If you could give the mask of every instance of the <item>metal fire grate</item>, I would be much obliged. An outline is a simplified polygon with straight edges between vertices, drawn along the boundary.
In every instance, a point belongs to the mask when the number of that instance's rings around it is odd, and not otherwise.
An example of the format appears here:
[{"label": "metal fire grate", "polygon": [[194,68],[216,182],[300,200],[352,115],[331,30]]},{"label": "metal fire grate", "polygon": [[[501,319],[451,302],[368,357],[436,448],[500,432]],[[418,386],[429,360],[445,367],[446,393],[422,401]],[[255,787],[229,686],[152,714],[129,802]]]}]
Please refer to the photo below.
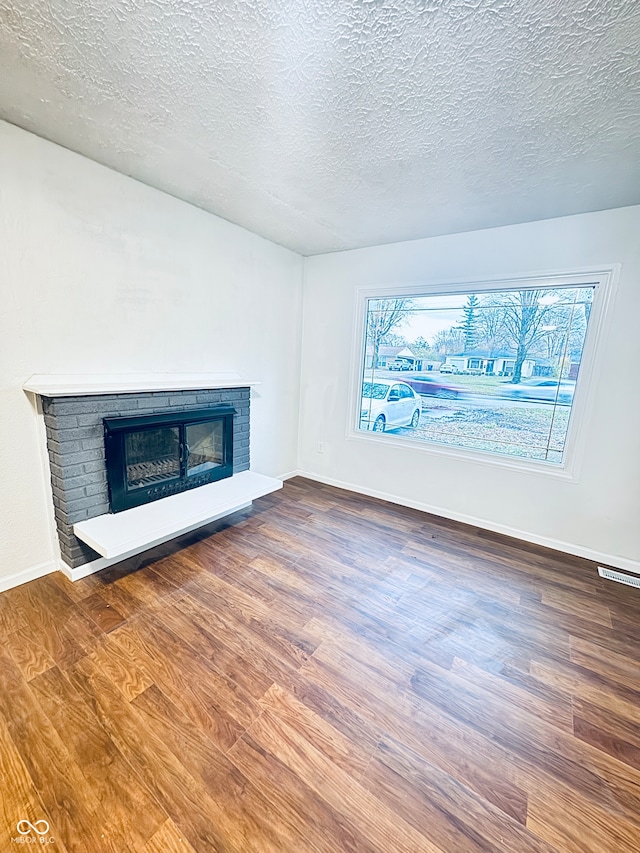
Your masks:
[{"label": "metal fire grate", "polygon": [[134,487],[162,481],[170,477],[178,476],[180,473],[179,460],[175,457],[167,457],[167,458],[127,465],[127,479],[130,485]]}]

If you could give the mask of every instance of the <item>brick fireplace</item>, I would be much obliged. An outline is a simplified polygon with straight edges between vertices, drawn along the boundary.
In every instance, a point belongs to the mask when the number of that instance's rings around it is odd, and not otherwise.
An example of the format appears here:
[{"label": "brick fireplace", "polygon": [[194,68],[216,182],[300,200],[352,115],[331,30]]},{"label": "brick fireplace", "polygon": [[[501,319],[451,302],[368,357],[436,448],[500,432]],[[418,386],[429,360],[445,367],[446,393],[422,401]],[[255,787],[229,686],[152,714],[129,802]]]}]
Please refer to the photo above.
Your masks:
[{"label": "brick fireplace", "polygon": [[56,527],[62,558],[71,569],[96,560],[101,556],[74,535],[73,524],[110,512],[105,453],[104,419],[111,418],[185,411],[224,404],[232,406],[235,410],[234,420],[233,467],[234,474],[250,468],[250,387],[226,388],[72,396],[42,396],[42,407],[45,421]]}]

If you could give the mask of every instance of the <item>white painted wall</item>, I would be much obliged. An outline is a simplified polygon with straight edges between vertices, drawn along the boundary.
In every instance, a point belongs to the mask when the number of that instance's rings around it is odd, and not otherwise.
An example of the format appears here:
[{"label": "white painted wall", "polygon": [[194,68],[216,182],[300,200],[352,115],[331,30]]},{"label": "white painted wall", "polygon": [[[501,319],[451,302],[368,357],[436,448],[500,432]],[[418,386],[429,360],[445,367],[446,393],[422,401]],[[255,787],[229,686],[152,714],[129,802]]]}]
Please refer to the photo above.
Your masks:
[{"label": "white painted wall", "polygon": [[[640,571],[640,206],[312,257],[305,262],[303,348],[299,467],[310,476],[478,524]],[[601,370],[582,429],[586,431],[586,448],[578,482],[447,457],[437,453],[347,438],[349,379],[357,288],[409,282],[435,283],[454,279],[483,279],[537,271],[564,270],[621,263],[621,275],[599,355]],[[324,443],[325,453],[316,452],[319,440]]]},{"label": "white painted wall", "polygon": [[[304,262],[304,315],[301,296],[302,258],[244,230],[9,125],[0,122],[0,589],[48,569],[56,557],[46,462],[39,456],[39,420],[20,385],[33,373],[235,371],[263,382],[253,401],[253,468],[275,476],[298,468],[310,476],[558,546],[618,565],[640,568],[640,238],[640,207],[629,208],[309,258]],[[586,423],[586,454],[577,483],[391,446],[346,439],[349,378],[356,288],[362,286],[477,278],[622,263],[617,296],[600,353],[602,370]],[[304,338],[300,395],[301,329]],[[317,441],[324,442],[325,453],[317,453]]]},{"label": "white painted wall", "polygon": [[46,568],[58,554],[51,534],[52,514],[46,472],[39,454],[38,419],[21,385],[32,373],[203,372],[234,371],[263,383],[252,398],[252,467],[263,474],[280,475],[296,468],[300,350],[302,258],[262,238],[8,124],[0,122],[0,588]]}]

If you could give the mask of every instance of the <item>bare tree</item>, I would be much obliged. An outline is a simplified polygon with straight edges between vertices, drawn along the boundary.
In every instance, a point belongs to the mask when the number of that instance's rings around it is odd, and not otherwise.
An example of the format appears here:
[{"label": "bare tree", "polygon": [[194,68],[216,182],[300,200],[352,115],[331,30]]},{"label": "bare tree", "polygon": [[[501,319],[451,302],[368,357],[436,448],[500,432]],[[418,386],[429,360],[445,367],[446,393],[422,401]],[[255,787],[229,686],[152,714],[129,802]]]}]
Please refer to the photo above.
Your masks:
[{"label": "bare tree", "polygon": [[380,338],[381,345],[393,347],[405,347],[409,346],[409,343],[403,335],[390,332]]},{"label": "bare tree", "polygon": [[555,318],[550,317],[541,330],[542,334],[541,339],[536,348],[548,361],[558,363],[564,350],[566,343],[566,329],[564,325],[559,325]]},{"label": "bare tree", "polygon": [[504,317],[502,307],[496,304],[492,296],[487,298],[483,298],[478,309],[478,336],[480,341],[486,349],[489,357],[494,357],[505,345],[505,336]]},{"label": "bare tree", "polygon": [[435,354],[428,340],[421,336],[419,336],[410,344],[412,351],[416,354],[423,358],[432,358]]},{"label": "bare tree", "polygon": [[465,334],[460,328],[453,326],[451,328],[439,331],[435,336],[433,340],[433,348],[440,358],[463,352],[465,345]]},{"label": "bare tree", "polygon": [[550,291],[546,290],[511,291],[500,296],[500,300],[504,326],[507,337],[516,350],[516,354],[512,382],[519,383],[522,377],[522,367],[528,353],[545,335],[543,328],[546,324],[553,310],[553,305],[542,301],[541,297],[550,295]]},{"label": "bare tree", "polygon": [[555,364],[556,369],[562,374],[563,362],[575,360],[579,361],[583,349],[591,303],[584,300],[580,293],[575,291],[565,291],[560,304],[552,305],[540,330],[540,339],[532,348],[534,352],[540,353]]},{"label": "bare tree", "polygon": [[379,349],[385,337],[394,329],[402,325],[409,315],[413,306],[413,300],[408,298],[389,298],[385,299],[372,299],[368,301],[367,324],[367,341],[372,351],[372,369],[378,368],[378,357]]}]

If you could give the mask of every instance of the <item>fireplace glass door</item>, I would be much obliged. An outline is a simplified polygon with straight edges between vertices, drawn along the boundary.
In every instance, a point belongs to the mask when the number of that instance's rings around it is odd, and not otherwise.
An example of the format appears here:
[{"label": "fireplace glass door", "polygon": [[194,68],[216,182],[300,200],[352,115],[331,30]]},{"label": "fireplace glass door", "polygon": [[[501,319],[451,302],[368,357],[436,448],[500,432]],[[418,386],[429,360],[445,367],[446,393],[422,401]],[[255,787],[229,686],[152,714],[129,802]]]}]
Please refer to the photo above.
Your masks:
[{"label": "fireplace glass door", "polygon": [[185,425],[187,476],[194,476],[211,470],[224,464],[224,425],[222,420]]},{"label": "fireplace glass door", "polygon": [[205,409],[166,412],[130,417],[104,418],[106,467],[111,511],[116,513],[233,475],[233,425],[234,407],[222,404]]},{"label": "fireplace glass door", "polygon": [[143,429],[126,433],[124,439],[127,489],[137,489],[147,487],[156,483],[162,483],[180,477],[180,434],[177,426],[152,429]]}]

